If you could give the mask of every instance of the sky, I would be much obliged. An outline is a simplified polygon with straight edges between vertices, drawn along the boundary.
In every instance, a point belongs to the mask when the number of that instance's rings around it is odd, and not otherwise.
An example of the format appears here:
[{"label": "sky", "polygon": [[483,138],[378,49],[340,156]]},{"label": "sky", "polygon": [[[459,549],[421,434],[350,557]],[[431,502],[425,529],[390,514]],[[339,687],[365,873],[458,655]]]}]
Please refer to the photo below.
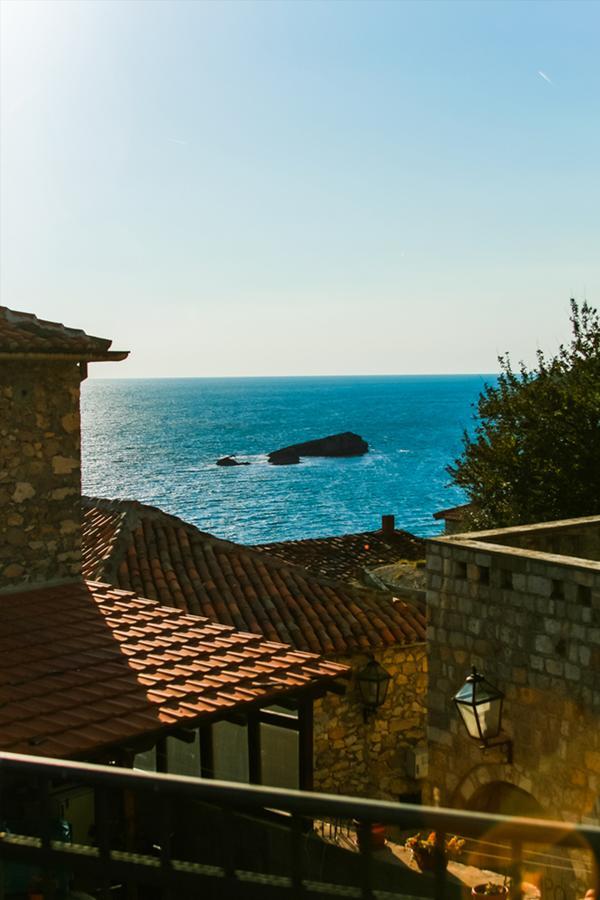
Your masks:
[{"label": "sky", "polygon": [[113,339],[115,348],[132,350],[128,362],[90,367],[97,377],[132,377],[493,372],[499,352],[532,362],[537,346],[551,351],[568,336],[568,301],[571,295],[600,307],[600,2],[301,2],[214,2],[2,0],[0,7],[2,34],[0,185],[0,303]]}]

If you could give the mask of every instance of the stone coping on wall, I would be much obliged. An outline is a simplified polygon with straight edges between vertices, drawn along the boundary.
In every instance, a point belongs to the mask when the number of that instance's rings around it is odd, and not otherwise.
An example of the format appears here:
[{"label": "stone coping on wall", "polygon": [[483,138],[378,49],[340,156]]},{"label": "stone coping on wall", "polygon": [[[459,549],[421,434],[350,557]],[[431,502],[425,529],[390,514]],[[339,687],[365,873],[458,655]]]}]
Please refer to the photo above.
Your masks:
[{"label": "stone coping on wall", "polygon": [[558,520],[486,530],[466,532],[449,535],[443,535],[434,540],[449,541],[457,541],[469,540],[475,537],[484,540],[491,540],[505,536],[553,532],[590,526],[596,526],[600,529],[600,515],[598,516],[582,517]]},{"label": "stone coping on wall", "polygon": [[[528,561],[535,560],[545,563],[580,569],[584,568],[590,572],[600,574],[600,561],[587,558],[513,546],[508,543],[501,543],[502,539],[519,536],[568,531],[593,526],[600,528],[600,516],[588,517],[529,525],[475,532],[468,532],[427,539],[428,545],[438,545],[479,552],[488,556],[507,556]],[[487,562],[482,559],[481,565],[489,564],[489,558]]]},{"label": "stone coping on wall", "polygon": [[[587,559],[512,547],[508,545],[491,545],[482,541],[470,540],[457,541],[455,535],[452,539],[440,538],[431,539],[430,543],[439,543],[449,546],[459,547],[468,550],[479,551],[488,555],[503,556],[510,556],[530,561],[535,560],[546,563],[580,569],[585,568],[591,572],[600,574],[600,562]],[[482,559],[480,564],[484,565],[489,563],[489,559],[486,561]]]}]

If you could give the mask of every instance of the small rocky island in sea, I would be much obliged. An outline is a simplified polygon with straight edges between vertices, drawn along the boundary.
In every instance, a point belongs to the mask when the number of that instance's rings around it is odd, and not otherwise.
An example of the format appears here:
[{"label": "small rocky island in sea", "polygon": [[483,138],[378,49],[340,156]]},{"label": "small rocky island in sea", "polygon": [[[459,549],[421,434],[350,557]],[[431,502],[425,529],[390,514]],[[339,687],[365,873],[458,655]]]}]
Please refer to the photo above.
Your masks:
[{"label": "small rocky island in sea", "polygon": [[217,460],[216,465],[219,466],[227,467],[246,466],[251,464],[246,461],[241,461],[237,460],[234,456],[226,456]]},{"label": "small rocky island in sea", "polygon": [[359,456],[368,452],[369,448],[368,443],[360,436],[351,432],[345,432],[322,438],[295,444],[279,449],[268,454],[268,460],[270,464],[280,465],[298,463],[303,456],[322,457],[344,457]]},{"label": "small rocky island in sea", "polygon": [[[268,453],[268,462],[273,465],[285,465],[298,464],[303,456],[321,457],[350,457],[359,456],[367,453],[369,449],[368,443],[360,436],[352,432],[345,432],[291,445]],[[217,466],[232,467],[250,464],[247,462],[241,462],[230,455],[220,458],[217,462]]]}]

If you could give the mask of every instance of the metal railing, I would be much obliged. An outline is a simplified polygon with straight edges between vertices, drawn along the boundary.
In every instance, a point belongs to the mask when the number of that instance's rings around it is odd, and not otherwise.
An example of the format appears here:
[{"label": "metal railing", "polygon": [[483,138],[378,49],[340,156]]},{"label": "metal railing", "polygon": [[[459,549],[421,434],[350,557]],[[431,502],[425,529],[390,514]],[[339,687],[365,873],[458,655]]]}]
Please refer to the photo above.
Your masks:
[{"label": "metal railing", "polygon": [[[548,867],[564,872],[558,896],[577,897],[586,888],[597,887],[600,862],[600,828],[596,827],[236,784],[10,754],[0,754],[0,897],[68,898],[73,884],[91,898],[138,900],[205,900],[267,900],[271,897],[311,898],[351,897],[363,900],[401,900],[408,897],[460,898],[465,891],[446,870],[443,848],[446,835],[455,834],[494,846],[513,898],[520,898],[524,873],[537,866],[543,896]],[[419,875],[394,859],[381,858],[369,838],[372,823],[384,824],[397,835],[435,831],[437,851],[431,875]],[[75,843],[64,829],[57,829],[56,803],[67,787],[93,796],[93,824],[86,839]],[[354,821],[358,837],[356,853],[322,841],[313,826],[314,821]],[[23,890],[22,881],[29,877],[31,884]]]}]

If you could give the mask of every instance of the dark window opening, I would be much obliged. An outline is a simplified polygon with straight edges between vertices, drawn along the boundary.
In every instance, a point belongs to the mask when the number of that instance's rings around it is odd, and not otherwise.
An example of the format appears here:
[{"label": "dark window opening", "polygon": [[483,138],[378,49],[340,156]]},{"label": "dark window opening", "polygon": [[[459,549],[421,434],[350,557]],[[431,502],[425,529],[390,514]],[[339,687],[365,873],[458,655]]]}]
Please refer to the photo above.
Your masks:
[{"label": "dark window opening", "polygon": [[582,585],[578,585],[577,596],[578,594],[578,600],[582,605],[587,607],[591,606],[591,588],[587,586]]},{"label": "dark window opening", "polygon": [[554,599],[564,599],[564,586],[563,582],[559,580],[553,579],[552,582],[552,588],[551,597]]},{"label": "dark window opening", "polygon": [[455,574],[457,578],[466,579],[467,575],[467,567],[466,562],[459,561],[455,561]]},{"label": "dark window opening", "polygon": [[513,590],[513,582],[512,571],[502,569],[500,574],[500,578],[501,588],[509,590]]},{"label": "dark window opening", "polygon": [[490,581],[490,571],[489,567],[485,566],[477,566],[478,574],[478,579],[481,584],[485,585],[489,585]]}]

